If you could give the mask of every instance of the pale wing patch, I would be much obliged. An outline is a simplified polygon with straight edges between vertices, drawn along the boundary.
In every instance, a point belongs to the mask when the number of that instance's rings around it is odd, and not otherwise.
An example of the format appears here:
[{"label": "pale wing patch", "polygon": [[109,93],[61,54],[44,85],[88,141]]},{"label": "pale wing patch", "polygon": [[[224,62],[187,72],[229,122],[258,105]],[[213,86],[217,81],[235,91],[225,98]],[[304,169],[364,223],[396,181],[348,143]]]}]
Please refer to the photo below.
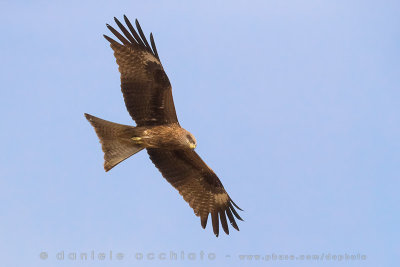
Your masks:
[{"label": "pale wing patch", "polygon": [[142,52],[142,57],[143,59],[146,63],[150,61],[156,63],[160,64],[159,60],[150,53],[146,52],[144,52],[143,54]]},{"label": "pale wing patch", "polygon": [[218,193],[220,194],[215,194],[214,197],[215,203],[219,204],[220,205],[226,204],[229,200],[229,198],[227,194],[225,193]]}]

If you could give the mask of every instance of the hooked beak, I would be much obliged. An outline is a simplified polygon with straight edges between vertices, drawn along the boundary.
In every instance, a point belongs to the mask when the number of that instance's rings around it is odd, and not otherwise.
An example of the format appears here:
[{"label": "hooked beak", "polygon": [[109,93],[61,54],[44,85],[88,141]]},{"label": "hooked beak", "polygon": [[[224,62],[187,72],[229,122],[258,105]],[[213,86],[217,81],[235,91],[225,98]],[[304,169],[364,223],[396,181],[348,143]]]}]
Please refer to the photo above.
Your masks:
[{"label": "hooked beak", "polygon": [[196,144],[190,144],[190,148],[193,149],[197,148],[196,147]]}]

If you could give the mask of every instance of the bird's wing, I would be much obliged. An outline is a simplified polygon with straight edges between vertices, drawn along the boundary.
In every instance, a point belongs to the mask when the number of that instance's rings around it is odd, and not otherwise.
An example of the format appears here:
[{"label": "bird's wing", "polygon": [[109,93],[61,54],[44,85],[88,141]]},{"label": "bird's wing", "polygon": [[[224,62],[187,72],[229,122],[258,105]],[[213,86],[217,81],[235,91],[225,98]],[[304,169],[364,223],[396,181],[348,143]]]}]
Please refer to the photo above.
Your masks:
[{"label": "bird's wing", "polygon": [[229,235],[229,231],[226,216],[227,216],[232,226],[237,230],[239,229],[234,218],[234,215],[237,219],[242,220],[236,211],[234,207],[240,209],[231,199],[225,190],[221,182],[214,172],[206,164],[194,150],[172,150],[154,149],[148,148],[147,150],[152,161],[162,174],[172,186],[176,188],[183,197],[193,209],[196,215],[200,217],[202,227],[205,229],[209,213],[211,213],[212,222],[214,234],[218,237],[219,231],[219,221],[221,221],[222,228]]},{"label": "bird's wing", "polygon": [[110,43],[111,48],[114,50],[114,54],[121,74],[121,87],[127,110],[138,126],[158,125],[174,123],[178,123],[177,117],[173,101],[171,84],[163,68],[158,55],[152,34],[150,34],[150,38],[151,46],[149,45],[137,20],[136,25],[138,34],[126,16],[123,16],[128,29],[118,20],[114,18],[123,35],[107,24],[108,29],[119,39],[120,43],[105,35],[104,36]]}]

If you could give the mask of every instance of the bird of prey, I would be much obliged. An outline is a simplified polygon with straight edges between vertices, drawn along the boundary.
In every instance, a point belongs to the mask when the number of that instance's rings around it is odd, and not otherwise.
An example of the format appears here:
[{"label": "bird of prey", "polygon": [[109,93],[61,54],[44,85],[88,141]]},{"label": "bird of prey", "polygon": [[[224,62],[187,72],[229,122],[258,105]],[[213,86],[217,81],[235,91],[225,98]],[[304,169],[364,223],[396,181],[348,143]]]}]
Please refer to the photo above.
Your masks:
[{"label": "bird of prey", "polygon": [[201,225],[205,229],[210,213],[214,235],[219,236],[219,221],[225,233],[230,234],[226,216],[234,229],[239,230],[235,218],[242,220],[235,208],[241,210],[232,200],[224,188],[220,180],[210,167],[206,164],[194,150],[196,146],[196,140],[192,134],[180,126],[176,113],[173,100],[171,84],[163,68],[157,51],[152,33],[150,33],[150,46],[137,20],[135,21],[137,32],[125,15],[124,18],[127,28],[116,17],[114,19],[122,34],[107,23],[107,27],[121,43],[105,35],[105,39],[109,42],[117,62],[121,76],[121,88],[126,107],[130,115],[136,123],[136,127],[110,122],[85,113],[86,118],[94,128],[102,146],[104,154],[104,170],[108,171],[127,158],[146,148],[150,158],[166,180],[180,193],[194,211],[195,215],[200,217]]}]

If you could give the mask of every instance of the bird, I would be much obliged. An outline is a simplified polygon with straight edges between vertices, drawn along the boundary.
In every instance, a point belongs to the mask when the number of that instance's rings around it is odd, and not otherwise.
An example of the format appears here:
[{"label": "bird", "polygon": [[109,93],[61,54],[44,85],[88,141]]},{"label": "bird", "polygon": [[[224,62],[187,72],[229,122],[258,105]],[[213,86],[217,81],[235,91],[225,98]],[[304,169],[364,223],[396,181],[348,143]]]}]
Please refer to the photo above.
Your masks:
[{"label": "bird", "polygon": [[200,217],[201,226],[205,230],[210,213],[212,224],[213,232],[218,238],[220,222],[225,233],[229,235],[228,219],[233,229],[240,230],[234,218],[243,221],[235,208],[242,211],[229,196],[217,175],[213,171],[194,150],[197,145],[197,141],[191,133],[180,126],[174,106],[171,83],[163,68],[154,40],[152,32],[150,35],[150,46],[137,19],[135,21],[137,32],[125,14],[124,16],[125,26],[114,16],[114,20],[122,34],[107,23],[106,26],[119,42],[103,34],[112,49],[120,72],[121,88],[126,108],[132,119],[136,122],[136,126],[124,125],[104,120],[86,113],[84,115],[93,127],[100,141],[104,155],[104,168],[106,173],[121,162],[144,149],[146,149],[151,160],[162,175],[179,193],[193,210],[196,216]]}]

